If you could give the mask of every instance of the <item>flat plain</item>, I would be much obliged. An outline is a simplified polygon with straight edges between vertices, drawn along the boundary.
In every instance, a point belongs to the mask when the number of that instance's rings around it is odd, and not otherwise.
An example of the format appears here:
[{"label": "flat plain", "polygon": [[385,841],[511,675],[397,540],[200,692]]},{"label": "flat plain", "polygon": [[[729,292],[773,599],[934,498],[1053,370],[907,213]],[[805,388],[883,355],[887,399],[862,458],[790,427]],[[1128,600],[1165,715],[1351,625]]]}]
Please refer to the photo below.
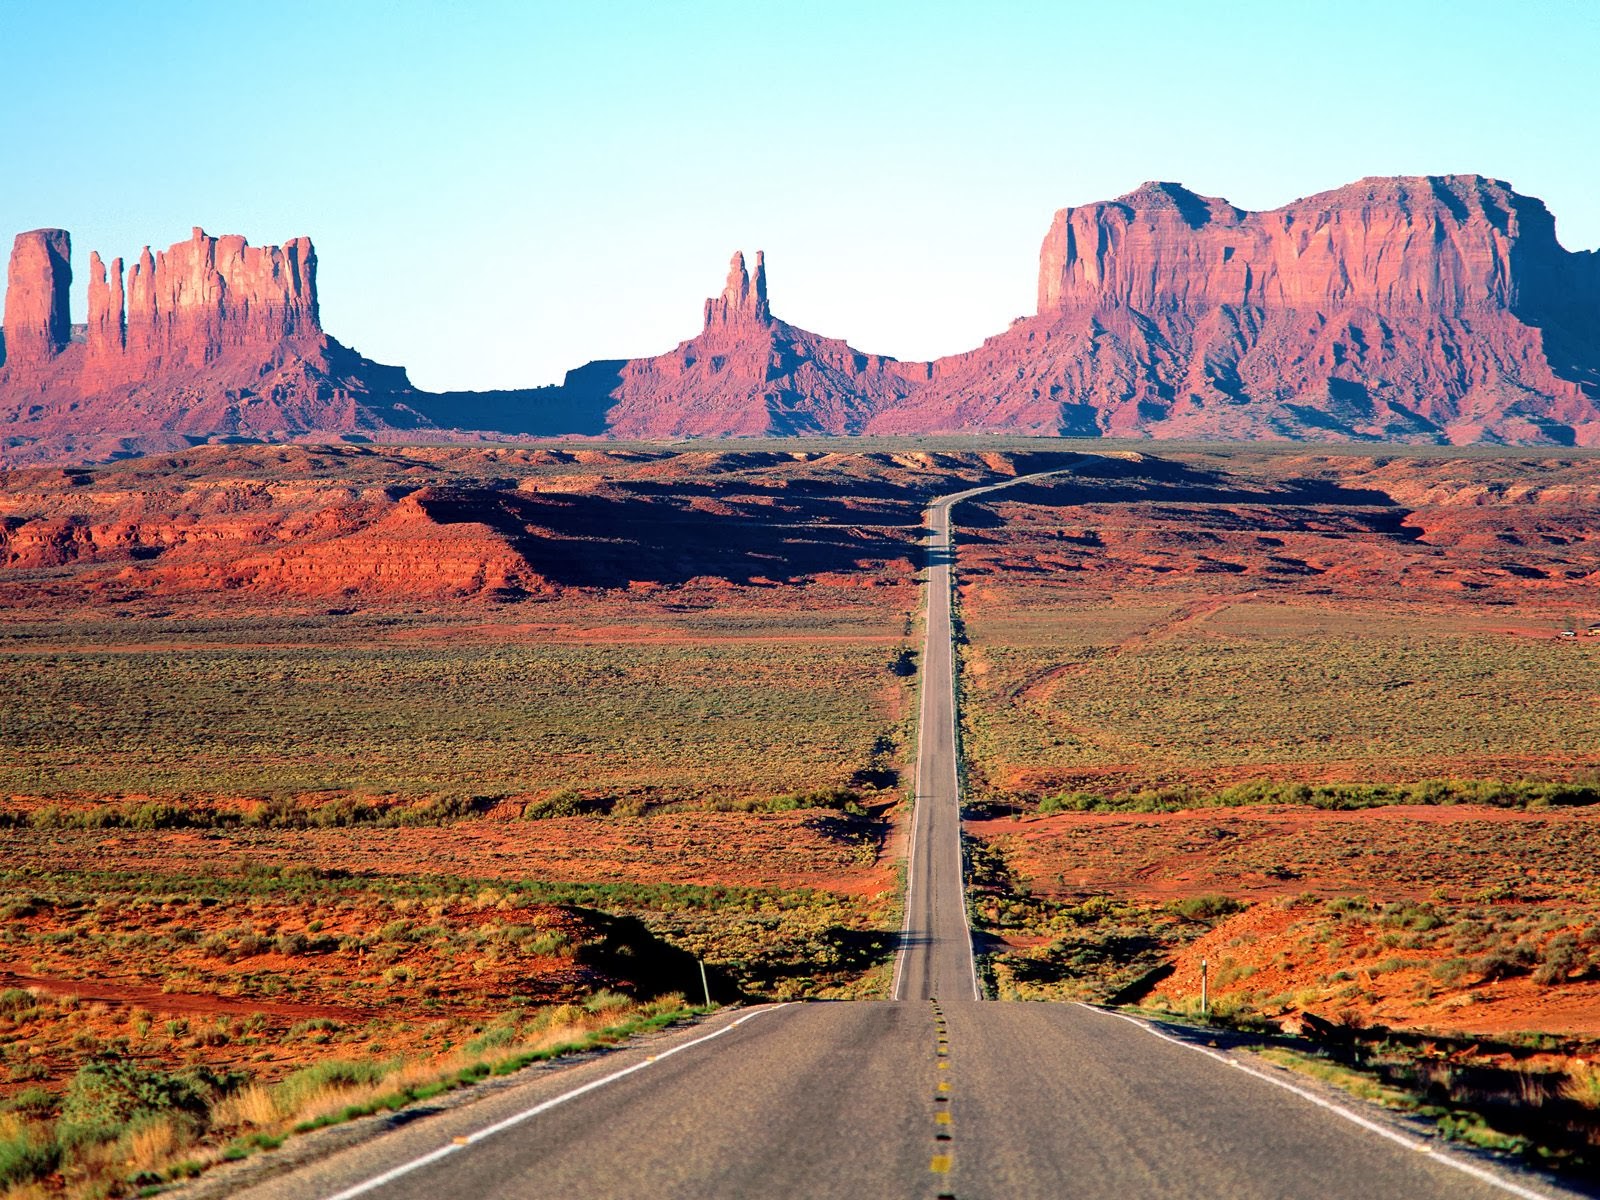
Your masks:
[{"label": "flat plain", "polygon": [[408,1101],[544,1055],[680,1017],[702,1000],[701,961],[713,1000],[872,995],[882,991],[898,921],[898,859],[914,710],[917,534],[926,496],[998,474],[1005,460],[977,455],[711,454],[343,447],[210,450],[82,472],[13,472],[1,488],[0,586],[10,618],[0,636],[0,896],[0,1103],[6,1106],[1,1183],[98,1195],[153,1185],[274,1143],[292,1129]]},{"label": "flat plain", "polygon": [[[700,961],[715,1000],[881,996],[894,950],[915,727],[921,512],[930,496],[1053,466],[1069,473],[956,511],[969,883],[990,985],[1003,997],[1111,999],[1194,1022],[1204,958],[1213,1027],[1284,1040],[1266,1047],[1416,1098],[1435,1051],[1456,1057],[1430,1101],[1482,1144],[1532,1148],[1522,1094],[1543,1096],[1547,1153],[1581,1167],[1593,1111],[1569,1097],[1600,1037],[1600,911],[1591,875],[1600,701],[1600,583],[1587,516],[1600,502],[1600,471],[1585,457],[1045,446],[987,448],[471,449],[456,447],[220,447],[89,470],[11,472],[0,487],[0,689],[0,905],[0,1129],[17,1195],[127,1193],[272,1145],[292,1130],[409,1102],[549,1054],[679,1018],[700,1000]],[[1382,1053],[1316,1041],[1317,1020]]]}]

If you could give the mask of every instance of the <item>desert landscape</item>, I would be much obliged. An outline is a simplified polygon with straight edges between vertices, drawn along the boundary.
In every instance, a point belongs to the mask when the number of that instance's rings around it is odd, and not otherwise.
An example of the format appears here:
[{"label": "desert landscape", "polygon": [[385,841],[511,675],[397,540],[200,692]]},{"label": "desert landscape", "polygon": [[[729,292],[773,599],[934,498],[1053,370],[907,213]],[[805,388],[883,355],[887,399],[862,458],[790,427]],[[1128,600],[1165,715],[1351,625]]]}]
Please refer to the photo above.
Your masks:
[{"label": "desert landscape", "polygon": [[24,5],[6,16],[0,110],[9,159],[0,332],[0,1200],[796,1199],[1092,1200],[1553,1200],[1600,1195],[1600,214],[1590,159],[1600,21],[1583,5],[1360,3],[1329,13],[1245,0],[1219,12],[1158,0],[1111,6],[378,5],[186,8],[153,0],[73,16]]},{"label": "desert landscape", "polygon": [[[62,1158],[65,1187],[145,1180],[247,1152],[328,1118],[687,1012],[706,988],[715,1000],[885,996],[891,983],[915,743],[919,524],[930,496],[1047,470],[1057,474],[967,502],[956,546],[968,854],[985,973],[999,997],[1091,999],[1200,1020],[1199,960],[1209,966],[1206,1020],[1311,1046],[1443,1105],[1481,1142],[1533,1148],[1585,1170],[1588,1111],[1562,1091],[1600,1046],[1600,913],[1592,893],[1600,572],[1588,547],[1600,468],[1587,454],[1317,451],[1176,444],[1157,452],[1072,443],[979,451],[931,441],[925,448],[756,449],[217,446],[94,467],[14,469],[3,477],[4,714],[5,1103],[26,1122],[48,1119],[111,1049],[153,1072],[211,1074],[153,1151],[122,1139]],[[1541,1127],[1504,1094],[1531,1086],[1546,1096]],[[1415,1085],[1438,1053],[1464,1083]]]}]

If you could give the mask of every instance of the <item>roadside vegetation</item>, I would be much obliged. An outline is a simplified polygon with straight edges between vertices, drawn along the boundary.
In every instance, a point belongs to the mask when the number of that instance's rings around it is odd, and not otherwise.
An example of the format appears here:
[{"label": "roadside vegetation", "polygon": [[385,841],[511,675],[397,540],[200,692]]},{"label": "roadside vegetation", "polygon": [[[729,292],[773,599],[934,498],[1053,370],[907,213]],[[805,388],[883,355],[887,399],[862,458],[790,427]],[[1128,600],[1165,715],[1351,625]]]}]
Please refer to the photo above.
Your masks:
[{"label": "roadside vegetation", "polygon": [[[693,1015],[681,995],[666,995],[643,1003],[614,992],[598,991],[580,1001],[526,1011],[516,1009],[461,1031],[466,1040],[441,1052],[320,1059],[267,1083],[250,1070],[219,1070],[202,1060],[172,1070],[150,1065],[142,1044],[148,1037],[149,1014],[131,1019],[129,1030],[98,1047],[57,1091],[35,1086],[10,1091],[0,1103],[0,1194],[11,1200],[32,1196],[105,1197],[154,1194],[164,1185],[198,1175],[208,1167],[279,1146],[288,1136],[384,1111],[392,1111],[551,1058],[603,1046]],[[0,993],[0,1031],[25,1030],[40,1023],[71,1028],[78,1004],[11,988]]]},{"label": "roadside vegetation", "polygon": [[127,1196],[281,1143],[288,1134],[406,1105],[546,1058],[616,1041],[702,1011],[701,961],[714,1004],[770,997],[869,996],[881,993],[893,948],[893,898],[853,898],[816,890],[652,884],[580,884],[410,876],[371,877],[247,862],[219,875],[11,870],[0,879],[0,1196]]}]

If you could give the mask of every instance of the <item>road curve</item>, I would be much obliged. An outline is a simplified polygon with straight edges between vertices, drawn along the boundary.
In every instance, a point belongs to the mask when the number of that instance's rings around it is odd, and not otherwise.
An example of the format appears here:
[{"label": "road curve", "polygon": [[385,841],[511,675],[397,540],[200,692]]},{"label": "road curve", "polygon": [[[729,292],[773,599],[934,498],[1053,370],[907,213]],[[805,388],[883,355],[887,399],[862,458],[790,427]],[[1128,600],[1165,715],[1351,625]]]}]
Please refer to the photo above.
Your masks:
[{"label": "road curve", "polygon": [[939,497],[927,511],[927,582],[915,794],[908,858],[905,916],[892,987],[893,1000],[981,999],[965,900],[960,829],[958,739],[951,628],[953,547],[951,536],[951,510],[956,504],[997,490],[1061,474],[1071,468],[1057,468]]}]

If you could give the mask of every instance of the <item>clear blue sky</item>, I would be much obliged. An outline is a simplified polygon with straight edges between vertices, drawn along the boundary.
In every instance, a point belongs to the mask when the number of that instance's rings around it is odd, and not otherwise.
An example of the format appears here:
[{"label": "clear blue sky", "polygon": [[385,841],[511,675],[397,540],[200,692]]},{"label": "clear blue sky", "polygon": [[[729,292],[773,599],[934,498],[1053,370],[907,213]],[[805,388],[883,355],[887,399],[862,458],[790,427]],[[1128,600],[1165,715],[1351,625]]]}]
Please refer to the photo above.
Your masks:
[{"label": "clear blue sky", "polygon": [[701,299],[717,290],[733,249],[766,249],[774,310],[788,320],[869,350],[914,359],[967,349],[1033,306],[1037,246],[1056,207],[1117,196],[1147,179],[1168,179],[1260,209],[1369,175],[1475,171],[1500,177],[1549,203],[1568,249],[1600,247],[1600,0],[1045,2],[833,2],[307,3],[0,3],[0,235],[52,224],[73,231],[78,314],[89,249],[126,256],[185,238],[193,224],[267,243],[309,233],[320,251],[324,325],[338,338],[436,388],[535,385],[591,358],[656,354],[698,330]]}]

